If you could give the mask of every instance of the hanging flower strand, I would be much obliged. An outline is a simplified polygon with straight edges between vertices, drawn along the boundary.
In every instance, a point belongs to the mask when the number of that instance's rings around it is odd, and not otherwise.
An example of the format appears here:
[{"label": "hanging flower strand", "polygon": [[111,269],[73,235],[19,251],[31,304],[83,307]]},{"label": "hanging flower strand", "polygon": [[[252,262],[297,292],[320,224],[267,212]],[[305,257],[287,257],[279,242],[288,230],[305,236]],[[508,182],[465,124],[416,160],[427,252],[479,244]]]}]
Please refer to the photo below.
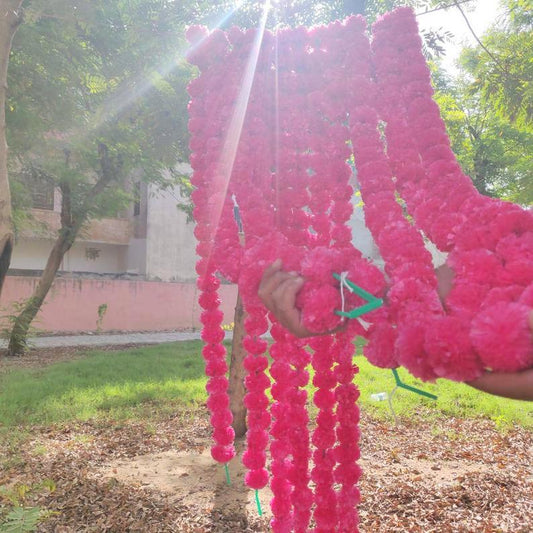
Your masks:
[{"label": "hanging flower strand", "polygon": [[[401,189],[417,225],[442,249],[450,252],[448,263],[455,271],[454,285],[446,301],[447,316],[442,316],[426,329],[424,345],[427,359],[439,376],[460,380],[470,380],[478,376],[484,367],[505,371],[517,371],[533,365],[532,337],[526,321],[532,305],[528,298],[533,276],[533,214],[516,205],[482,196],[475,190],[470,179],[463,174],[452,151],[438,107],[433,100],[429,69],[421,52],[421,44],[413,12],[404,8],[387,15],[374,28],[374,45],[379,83],[383,94],[392,86],[391,72],[398,90],[394,98],[389,98],[389,120],[392,116],[395,124],[387,140],[402,138],[412,140],[409,150],[423,165],[410,172],[398,172]],[[502,336],[507,339],[505,355],[499,347]],[[406,156],[397,158],[405,168]]]},{"label": "hanging flower strand", "polygon": [[[193,100],[189,106],[190,126],[195,132],[191,140],[191,161],[194,171],[191,182],[196,189],[193,194],[195,203],[194,212],[197,223],[195,234],[198,239],[197,251],[199,258],[196,268],[199,276],[197,284],[200,291],[199,302],[204,310],[201,315],[202,328],[202,338],[205,343],[202,353],[206,363],[206,373],[209,377],[206,387],[209,396],[207,405],[211,413],[211,421],[215,443],[211,450],[212,457],[218,462],[227,463],[235,456],[235,450],[233,444],[234,432],[231,426],[232,416],[229,406],[226,354],[223,344],[224,332],[222,327],[223,313],[219,310],[220,300],[218,296],[219,281],[215,275],[216,267],[213,260],[213,244],[217,231],[218,221],[213,218],[212,213],[221,210],[204,192],[212,187],[216,187],[216,176],[209,171],[209,161],[220,159],[219,144],[206,141],[209,124],[204,115],[211,107],[217,94],[211,91],[200,101]],[[221,32],[212,35],[210,41],[202,29],[194,27],[188,32],[188,39],[204,42],[204,49],[197,49],[188,59],[201,65],[225,53],[224,38]],[[207,74],[192,82],[189,90],[192,97],[197,93],[199,84],[205,83],[208,87],[215,80],[220,79],[221,71],[215,67],[210,72],[212,80],[206,81]]]},{"label": "hanging flower strand", "polygon": [[[373,27],[371,44],[362,18],[354,17],[325,26],[280,30],[275,36],[265,31],[259,50],[257,30],[208,31],[193,26],[188,35],[195,43],[188,58],[202,71],[190,85],[189,121],[194,210],[198,257],[197,272],[210,410],[214,442],[212,457],[224,463],[234,456],[219,294],[220,276],[238,283],[247,317],[245,321],[247,444],[243,457],[246,484],[257,491],[269,483],[267,453],[271,452],[272,528],[274,533],[307,533],[312,516],[316,532],[358,530],[359,430],[358,390],[354,383],[353,335],[369,337],[363,353],[373,364],[391,369],[401,365],[425,381],[443,377],[461,381],[475,378],[487,368],[511,372],[533,366],[532,340],[526,317],[533,304],[533,214],[515,205],[480,196],[457,164],[435,101],[412,9],[402,7],[380,19]],[[344,325],[343,332],[309,339],[312,355],[303,342],[284,331],[272,316],[271,366],[267,357],[269,319],[257,292],[264,270],[279,257],[285,270],[299,273],[306,281],[296,298],[305,328],[318,333]],[[350,233],[351,159],[364,204],[365,220],[385,261],[385,276],[352,246]],[[365,315],[365,329],[356,319],[344,323],[336,311],[361,306],[362,300],[339,284],[334,274],[341,274],[373,295],[386,300],[386,305]],[[448,265],[456,272],[451,293],[441,303],[431,257],[423,242],[427,237],[448,254]],[[314,402],[319,411],[314,432],[310,434],[306,409],[309,362],[313,366]],[[233,215],[233,202],[237,201],[246,238],[241,245]],[[255,57],[253,83],[245,77]],[[498,349],[504,341],[508,347],[505,354]]]}]

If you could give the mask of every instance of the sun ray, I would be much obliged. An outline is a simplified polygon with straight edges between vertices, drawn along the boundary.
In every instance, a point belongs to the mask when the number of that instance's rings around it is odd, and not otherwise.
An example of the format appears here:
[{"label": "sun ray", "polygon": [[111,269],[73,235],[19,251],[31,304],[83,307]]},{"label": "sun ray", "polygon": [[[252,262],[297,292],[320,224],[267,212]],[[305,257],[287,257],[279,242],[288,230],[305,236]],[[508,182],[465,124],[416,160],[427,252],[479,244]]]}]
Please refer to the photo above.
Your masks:
[{"label": "sun ray", "polygon": [[274,92],[275,132],[274,130],[275,140],[274,146],[275,170],[275,205],[276,213],[275,217],[277,227],[280,228],[280,218],[279,207],[280,203],[279,198],[280,193],[279,186],[279,171],[281,144],[280,117],[279,92],[279,50],[278,46],[279,42],[277,32],[275,35],[274,48],[274,55],[275,69],[274,73],[275,79]]},{"label": "sun ray", "polygon": [[[147,75],[139,76],[125,82],[103,102],[99,105],[89,122],[78,132],[71,132],[71,137],[78,139],[81,133],[81,138],[87,137],[89,133],[99,130],[107,122],[117,117],[154,88],[157,79],[164,79],[177,68],[186,62],[187,55],[196,48],[202,45],[205,38],[191,46],[185,46],[177,51],[173,58],[158,65]],[[244,2],[240,0],[228,11],[222,14],[212,26],[210,30],[222,27],[235,13]]]},{"label": "sun ray", "polygon": [[221,216],[223,205],[223,200],[226,195],[235,160],[253,83],[257,64],[270,8],[270,0],[264,2],[262,14],[244,73],[240,89],[229,125],[227,133],[223,143],[222,155],[218,165],[218,172],[224,181],[222,200],[216,207],[213,219],[217,226]]}]

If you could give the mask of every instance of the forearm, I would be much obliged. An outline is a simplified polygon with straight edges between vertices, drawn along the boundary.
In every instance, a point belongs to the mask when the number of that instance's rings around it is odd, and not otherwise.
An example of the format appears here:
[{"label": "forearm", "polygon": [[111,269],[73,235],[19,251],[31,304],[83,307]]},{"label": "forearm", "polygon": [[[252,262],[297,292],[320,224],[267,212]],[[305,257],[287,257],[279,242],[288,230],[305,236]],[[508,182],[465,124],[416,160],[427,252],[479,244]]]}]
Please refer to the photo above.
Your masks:
[{"label": "forearm", "polygon": [[518,373],[493,373],[489,372],[484,374],[479,378],[467,384],[479,390],[495,395],[507,398],[528,401],[533,401],[533,369],[529,369]]}]

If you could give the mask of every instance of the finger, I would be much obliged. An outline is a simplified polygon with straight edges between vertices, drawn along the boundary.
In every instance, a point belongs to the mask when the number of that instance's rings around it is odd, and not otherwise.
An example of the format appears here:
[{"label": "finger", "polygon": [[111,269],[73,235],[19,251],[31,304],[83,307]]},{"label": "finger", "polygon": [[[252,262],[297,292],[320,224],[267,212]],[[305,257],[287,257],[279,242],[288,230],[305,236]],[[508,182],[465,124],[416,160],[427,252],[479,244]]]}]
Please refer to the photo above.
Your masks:
[{"label": "finger", "polygon": [[266,285],[267,286],[274,275],[281,270],[282,264],[280,259],[277,259],[276,261],[267,267],[263,273],[259,286],[259,290],[265,290]]},{"label": "finger", "polygon": [[291,275],[285,280],[281,281],[278,285],[272,292],[273,297],[279,310],[286,311],[296,309],[296,298],[297,294],[304,284],[304,279],[301,277]]},{"label": "finger", "polygon": [[301,312],[296,306],[296,296],[304,282],[303,278],[295,277],[291,277],[280,284],[272,293],[272,301],[274,305],[274,313],[282,325],[294,334],[298,336],[307,336],[309,333],[305,327],[301,324]]},{"label": "finger", "polygon": [[289,273],[281,271],[279,271],[271,274],[269,278],[265,279],[265,277],[261,282],[258,291],[258,295],[265,305],[270,309],[269,305],[272,305],[274,297],[274,292],[276,292],[279,286],[286,281],[291,279],[295,277],[294,274]]},{"label": "finger", "polygon": [[267,279],[271,277],[274,273],[280,271],[282,268],[282,263],[281,259],[276,259],[273,263],[266,268],[264,272],[262,277],[263,279]]}]

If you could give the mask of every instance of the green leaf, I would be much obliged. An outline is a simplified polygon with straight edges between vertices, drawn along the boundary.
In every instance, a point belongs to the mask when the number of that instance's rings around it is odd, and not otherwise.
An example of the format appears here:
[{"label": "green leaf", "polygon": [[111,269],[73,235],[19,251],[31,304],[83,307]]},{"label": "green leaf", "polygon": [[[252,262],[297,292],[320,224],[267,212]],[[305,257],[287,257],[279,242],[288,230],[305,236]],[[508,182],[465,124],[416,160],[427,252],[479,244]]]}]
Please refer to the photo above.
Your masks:
[{"label": "green leaf", "polygon": [[7,515],[3,524],[0,524],[0,533],[22,533],[34,531],[41,517],[41,507],[22,507],[16,506]]}]

